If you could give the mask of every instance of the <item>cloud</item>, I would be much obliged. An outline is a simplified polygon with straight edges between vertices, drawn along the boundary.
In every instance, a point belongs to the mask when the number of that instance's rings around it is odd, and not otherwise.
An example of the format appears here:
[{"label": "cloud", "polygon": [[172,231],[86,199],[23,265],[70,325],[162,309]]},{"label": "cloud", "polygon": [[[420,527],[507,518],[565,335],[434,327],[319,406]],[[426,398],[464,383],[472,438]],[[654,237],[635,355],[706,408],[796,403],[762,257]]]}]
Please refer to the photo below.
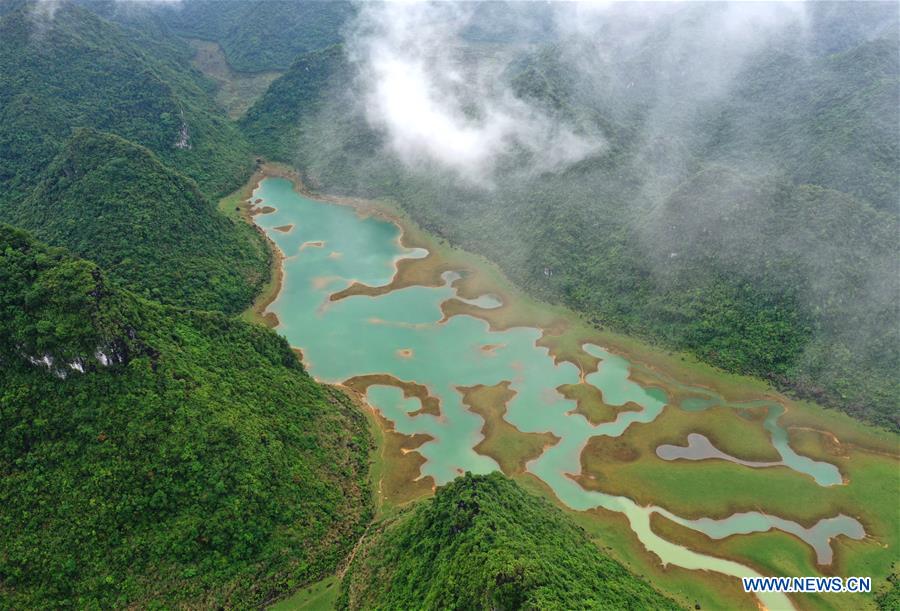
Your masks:
[{"label": "cloud", "polygon": [[[350,60],[358,67],[366,117],[370,125],[385,134],[388,148],[410,167],[434,164],[452,171],[472,184],[490,186],[499,165],[515,156],[520,163],[518,171],[557,171],[601,150],[604,145],[601,137],[581,134],[514,95],[502,76],[512,56],[466,47],[459,37],[472,16],[472,5],[461,3],[389,3],[363,4],[355,23],[351,26],[348,44]],[[483,52],[478,58],[470,54]]]}]

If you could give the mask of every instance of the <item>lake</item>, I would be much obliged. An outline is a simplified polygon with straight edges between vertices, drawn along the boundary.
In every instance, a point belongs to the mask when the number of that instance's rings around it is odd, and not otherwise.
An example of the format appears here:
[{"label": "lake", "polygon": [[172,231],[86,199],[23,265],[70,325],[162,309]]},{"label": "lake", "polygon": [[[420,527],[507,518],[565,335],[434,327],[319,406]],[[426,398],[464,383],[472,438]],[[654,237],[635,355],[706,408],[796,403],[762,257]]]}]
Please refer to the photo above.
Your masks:
[{"label": "lake", "polygon": [[[400,226],[386,220],[360,216],[353,207],[312,200],[297,193],[289,179],[266,178],[252,194],[258,208],[271,207],[274,211],[254,218],[285,256],[282,290],[268,309],[278,317],[277,331],[301,350],[309,373],[325,383],[340,383],[359,375],[384,374],[423,386],[440,401],[439,413],[426,413],[419,398],[407,398],[398,386],[377,383],[366,388],[366,400],[403,435],[424,434],[431,438],[416,450],[425,458],[420,474],[442,485],[465,471],[484,473],[500,469],[496,460],[474,450],[482,440],[483,418],[466,407],[459,387],[491,386],[506,382],[515,393],[506,406],[505,420],[523,433],[550,433],[560,440],[527,463],[526,470],[547,484],[560,501],[576,511],[599,507],[624,514],[641,544],[666,564],[713,571],[732,576],[755,576],[759,573],[739,563],[702,554],[666,540],[651,531],[650,518],[654,513],[713,538],[778,529],[801,538],[814,550],[819,565],[832,562],[831,539],[839,534],[860,540],[866,533],[857,519],[839,514],[808,527],[757,511],[737,513],[723,519],[685,519],[657,505],[641,506],[628,498],[582,488],[571,476],[581,473],[580,454],[590,439],[599,436],[618,437],[636,423],[651,423],[666,409],[703,410],[721,404],[737,409],[765,406],[762,401],[731,405],[707,389],[692,389],[693,397],[672,406],[664,390],[633,381],[628,357],[589,343],[583,349],[601,361],[597,370],[584,376],[572,362],[556,363],[546,348],[536,345],[542,330],[525,326],[493,332],[485,320],[468,314],[445,318],[440,304],[458,296],[454,284],[460,274],[445,271],[440,287],[410,286],[378,296],[358,295],[331,301],[330,296],[356,282],[372,286],[389,284],[401,259],[425,257],[427,251],[402,247]],[[771,403],[764,425],[781,460],[776,463],[811,477],[820,486],[841,485],[841,474],[834,465],[798,455],[789,445],[787,433],[777,424],[782,407]],[[609,407],[638,406],[618,413],[613,421],[594,424],[574,410],[577,404],[556,390],[563,385],[583,383],[596,387]],[[783,594],[760,594],[760,600],[770,609],[793,608]],[[495,294],[488,293],[466,302],[486,311],[502,305]],[[731,458],[715,450],[707,459],[724,460]]]}]

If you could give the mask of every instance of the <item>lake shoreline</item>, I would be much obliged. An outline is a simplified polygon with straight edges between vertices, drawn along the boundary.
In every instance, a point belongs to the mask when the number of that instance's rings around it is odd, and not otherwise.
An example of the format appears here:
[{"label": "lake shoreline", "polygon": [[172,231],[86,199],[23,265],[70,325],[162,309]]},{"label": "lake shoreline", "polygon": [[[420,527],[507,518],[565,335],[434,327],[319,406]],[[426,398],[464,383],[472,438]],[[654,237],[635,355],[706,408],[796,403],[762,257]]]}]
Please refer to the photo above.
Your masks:
[{"label": "lake shoreline", "polygon": [[[584,350],[584,344],[602,345],[611,353],[626,356],[633,366],[629,377],[637,383],[648,384],[647,374],[664,383],[672,381],[717,392],[729,401],[766,400],[777,402],[785,409],[786,428],[810,426],[810,420],[829,420],[855,441],[855,445],[896,457],[893,435],[888,431],[851,419],[843,414],[808,401],[785,396],[765,380],[726,372],[704,363],[686,353],[670,352],[663,347],[646,344],[643,340],[591,326],[575,312],[566,307],[540,302],[524,294],[508,280],[496,266],[482,257],[443,244],[420,228],[403,212],[384,202],[324,194],[314,191],[304,183],[298,171],[284,164],[264,162],[241,191],[245,194],[244,201],[252,208],[251,195],[266,177],[289,179],[298,194],[316,202],[336,204],[353,208],[362,218],[375,217],[394,224],[400,229],[399,242],[406,248],[425,248],[429,254],[422,258],[400,259],[394,267],[430,265],[425,278],[408,286],[443,286],[443,272],[462,268],[468,275],[451,283],[461,296],[475,298],[489,289],[503,299],[500,307],[487,310],[475,307],[464,307],[451,315],[468,314],[489,324],[492,332],[520,326],[533,328],[543,332],[536,345],[548,350],[556,363],[567,361],[575,365],[586,375],[596,370],[598,360]],[[277,298],[283,286],[283,264],[285,257],[276,244],[266,235],[273,253],[273,280],[268,288],[258,295],[252,307],[256,320],[263,320],[267,309]],[[384,288],[355,284],[332,295],[330,301],[338,300],[340,295],[356,286],[381,293],[404,288],[395,284],[397,273]],[[253,216],[248,213],[242,217],[265,235]]]},{"label": "lake shoreline", "polygon": [[[285,254],[281,250],[256,222],[255,217],[259,214],[264,214],[265,210],[257,211],[252,196],[265,178],[282,178],[290,181],[298,194],[309,199],[318,202],[352,207],[361,218],[374,217],[395,224],[400,230],[398,241],[403,248],[414,249],[421,248],[429,251],[426,257],[433,256],[433,250],[427,247],[427,241],[414,238],[408,220],[379,202],[355,198],[348,198],[318,193],[307,187],[298,171],[286,165],[273,162],[263,162],[252,175],[246,184],[236,192],[240,198],[239,209],[240,217],[264,237],[268,245],[272,260],[270,266],[270,279],[244,313],[244,317],[264,324],[270,328],[276,328],[279,323],[277,315],[267,310],[280,294],[283,287]],[[395,262],[395,276],[400,272],[399,263],[406,259],[401,259]],[[234,194],[225,199],[232,199]]]},{"label": "lake shoreline", "polygon": [[[382,294],[408,286],[443,286],[447,284],[446,271],[462,270],[464,274],[451,282],[458,295],[472,298],[485,293],[499,296],[500,306],[487,310],[462,301],[451,309],[441,302],[441,310],[447,317],[470,316],[486,323],[490,332],[515,327],[529,327],[541,334],[535,345],[546,350],[558,367],[566,360],[579,368],[581,381],[597,370],[598,357],[586,349],[586,343],[609,350],[604,362],[618,353],[631,362],[625,377],[632,383],[648,388],[658,387],[666,392],[671,409],[677,411],[682,399],[690,395],[706,396],[715,393],[717,402],[725,404],[764,400],[779,404],[784,411],[786,429],[792,425],[834,430],[840,440],[865,441],[859,445],[879,447],[892,440],[862,425],[849,423],[838,414],[782,396],[763,381],[719,372],[692,359],[644,345],[639,340],[596,329],[568,308],[542,303],[525,295],[507,280],[486,260],[448,246],[421,230],[401,212],[392,211],[391,204],[314,193],[304,185],[297,170],[265,164],[259,168],[251,187],[254,191],[265,177],[286,178],[291,184],[278,186],[285,192],[292,191],[311,202],[330,203],[351,207],[361,219],[373,217],[392,223],[400,233],[396,239],[401,246],[427,248],[429,255],[420,259],[398,257],[394,277],[384,286],[367,288]],[[423,438],[417,435],[398,437],[384,416],[373,411],[383,435],[391,435],[391,456],[382,457],[391,464],[384,473],[393,472],[391,494],[409,498],[428,493],[429,487],[420,482],[422,454],[416,451]],[[616,538],[628,548],[619,551],[638,560],[640,571],[649,571],[660,577],[654,554],[643,540],[636,546],[617,533]],[[283,284],[283,269],[279,283],[272,285],[268,301],[259,300],[257,314],[261,316],[277,297]],[[825,454],[817,439],[805,438],[804,454]],[[883,516],[876,516],[870,527],[867,523],[865,532],[883,533]],[[834,557],[843,565],[850,550],[838,542]],[[490,442],[497,435],[481,426],[482,442]],[[551,488],[549,494],[556,505],[567,505]],[[682,579],[674,577],[667,589],[681,587]],[[831,456],[822,456],[820,460],[833,464],[839,460]],[[402,267],[408,275],[404,283],[397,279]],[[676,436],[665,442],[683,444],[683,437]],[[809,487],[803,492],[814,496],[820,493]],[[631,506],[637,503],[628,495],[622,497]],[[350,223],[353,216],[344,214],[341,222]],[[530,438],[519,430],[515,437],[525,440]],[[409,350],[400,356],[408,359],[415,354]],[[794,546],[789,540],[779,536],[784,545]],[[642,534],[650,538],[659,537],[650,531]],[[719,430],[705,433],[711,440]],[[639,511],[632,518],[643,518]],[[399,477],[401,470],[408,477]]]}]

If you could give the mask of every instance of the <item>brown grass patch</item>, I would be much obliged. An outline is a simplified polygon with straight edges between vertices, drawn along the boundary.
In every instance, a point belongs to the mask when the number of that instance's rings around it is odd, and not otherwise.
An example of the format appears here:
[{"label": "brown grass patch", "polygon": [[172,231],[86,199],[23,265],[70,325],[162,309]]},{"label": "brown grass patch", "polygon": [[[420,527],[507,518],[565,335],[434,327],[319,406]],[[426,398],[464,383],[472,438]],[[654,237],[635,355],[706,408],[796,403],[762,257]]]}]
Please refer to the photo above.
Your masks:
[{"label": "brown grass patch", "polygon": [[643,408],[632,402],[620,407],[609,406],[603,402],[601,391],[592,385],[584,383],[562,385],[556,388],[565,398],[576,402],[576,408],[571,412],[582,415],[594,426],[614,421],[620,412],[639,411]]},{"label": "brown grass patch", "polygon": [[498,463],[505,474],[512,475],[523,473],[527,462],[538,457],[547,448],[559,442],[559,438],[550,433],[524,433],[504,419],[508,402],[517,394],[510,387],[510,382],[505,381],[492,386],[478,385],[470,387],[457,387],[463,396],[462,400],[469,410],[481,416],[484,420],[482,431],[484,439],[473,448],[476,452],[491,457]]},{"label": "brown grass patch", "polygon": [[369,374],[367,375],[355,376],[345,381],[344,385],[364,396],[370,386],[379,385],[393,386],[402,390],[405,398],[418,398],[422,407],[409,415],[429,414],[440,418],[440,402],[438,398],[431,395],[426,386],[413,382],[402,381],[389,374]]}]

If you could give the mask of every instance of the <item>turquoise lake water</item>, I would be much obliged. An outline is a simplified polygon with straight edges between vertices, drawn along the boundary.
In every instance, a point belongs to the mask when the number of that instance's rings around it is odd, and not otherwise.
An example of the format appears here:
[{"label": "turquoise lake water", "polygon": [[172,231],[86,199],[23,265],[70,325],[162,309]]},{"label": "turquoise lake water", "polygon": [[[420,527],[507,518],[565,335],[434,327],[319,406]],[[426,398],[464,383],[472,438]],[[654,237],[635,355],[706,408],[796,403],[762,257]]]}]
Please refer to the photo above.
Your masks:
[{"label": "turquoise lake water", "polygon": [[[516,394],[509,404],[505,419],[523,432],[551,432],[561,440],[527,465],[529,471],[548,484],[561,501],[577,511],[600,507],[625,514],[639,541],[665,563],[692,569],[706,569],[734,576],[757,576],[755,571],[738,563],[707,556],[662,539],[650,530],[650,517],[654,512],[713,538],[777,529],[799,536],[814,549],[820,564],[831,563],[830,539],[838,534],[858,539],[865,534],[859,521],[841,514],[806,529],[796,523],[758,512],[739,513],[722,520],[686,520],[659,506],[641,507],[630,499],[582,489],[569,475],[580,473],[580,453],[591,436],[620,436],[631,424],[652,422],[667,406],[668,399],[660,389],[643,387],[629,378],[630,362],[598,346],[588,345],[584,349],[601,360],[598,370],[585,379],[600,390],[605,403],[617,407],[633,401],[643,409],[620,413],[615,421],[595,426],[581,415],[570,413],[577,405],[558,394],[557,386],[579,382],[579,370],[570,363],[555,364],[546,349],[535,346],[541,330],[526,327],[491,333],[485,320],[459,315],[442,322],[441,302],[458,295],[450,284],[458,275],[447,273],[442,288],[410,287],[377,297],[355,296],[332,302],[328,297],[355,281],[374,286],[389,284],[399,259],[424,256],[426,252],[402,247],[399,227],[382,219],[360,218],[352,208],[308,199],[297,194],[289,180],[270,178],[263,180],[251,197],[277,210],[254,218],[285,254],[283,289],[269,309],[279,317],[278,331],[303,352],[306,369],[320,381],[338,383],[358,375],[384,373],[423,385],[441,401],[441,415],[411,414],[420,408],[419,399],[406,399],[397,387],[376,385],[369,388],[366,399],[404,434],[425,433],[435,438],[418,448],[425,459],[421,472],[441,485],[466,471],[484,473],[500,469],[494,460],[472,450],[481,441],[482,418],[464,408],[458,387],[509,381]],[[783,464],[814,479],[820,485],[840,485],[842,476],[834,465],[799,456],[790,448],[786,432],[777,424],[782,407],[768,404],[769,409],[765,424]],[[682,403],[681,408],[695,410],[723,404],[737,409],[758,406],[760,402],[729,405],[708,391],[696,389],[697,397]],[[760,600],[770,609],[793,608],[784,594],[760,594]],[[493,294],[469,301],[483,308],[497,307],[500,303]],[[273,229],[293,224],[289,233]],[[486,345],[500,345],[492,351],[482,350]]]}]

